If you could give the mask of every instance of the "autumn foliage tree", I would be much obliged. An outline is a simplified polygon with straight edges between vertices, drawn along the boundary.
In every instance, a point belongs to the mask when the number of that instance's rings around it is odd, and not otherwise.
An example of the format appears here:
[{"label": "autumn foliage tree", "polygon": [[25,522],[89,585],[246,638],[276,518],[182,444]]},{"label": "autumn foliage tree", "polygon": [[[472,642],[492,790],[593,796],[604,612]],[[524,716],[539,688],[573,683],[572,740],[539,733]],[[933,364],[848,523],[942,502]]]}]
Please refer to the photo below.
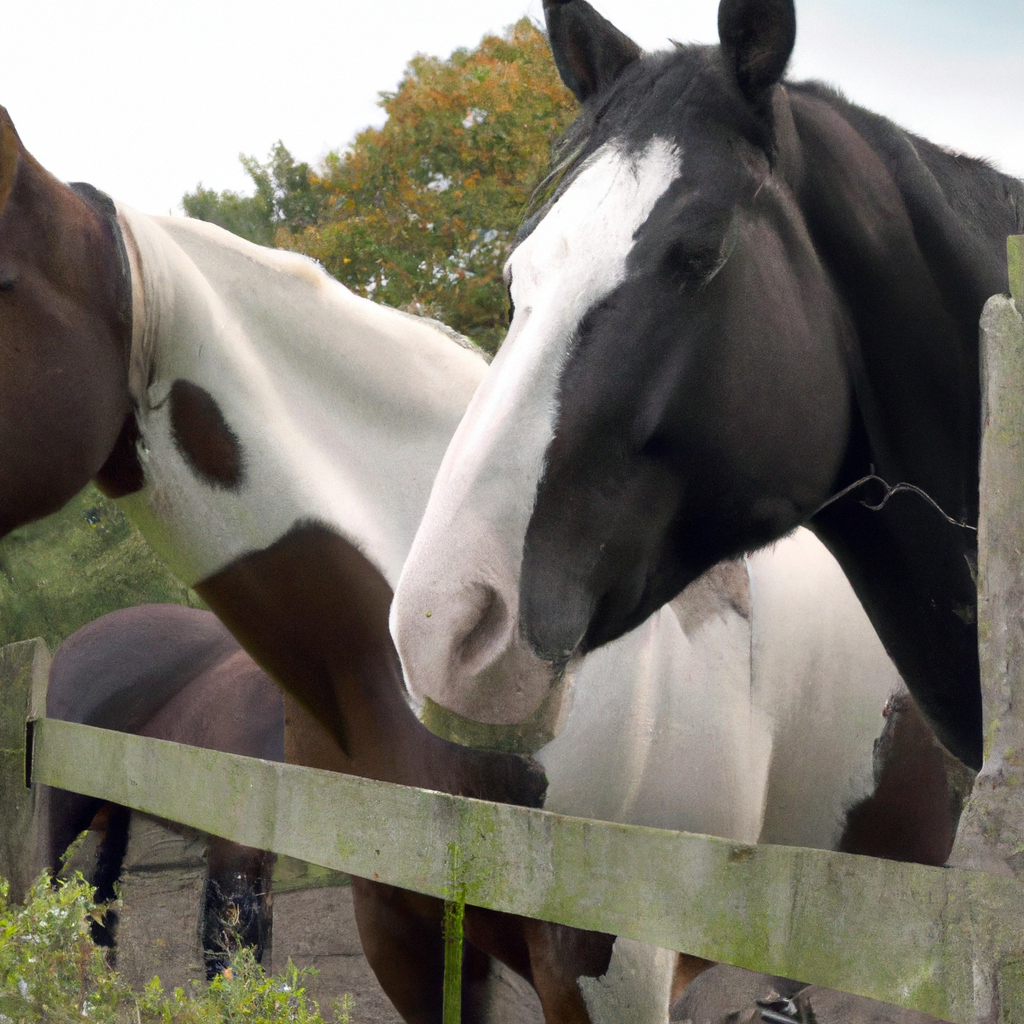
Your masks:
[{"label": "autumn foliage tree", "polygon": [[[550,146],[575,115],[575,101],[559,80],[544,34],[525,18],[498,36],[487,36],[474,50],[456,50],[449,59],[415,56],[395,92],[381,95],[387,119],[383,127],[364,130],[343,153],[332,152],[317,170],[283,161],[280,143],[268,164],[245,163],[256,188],[275,245],[307,253],[354,291],[390,305],[436,317],[492,350],[504,334],[507,306],[501,272],[524,205],[547,168]],[[227,194],[197,193],[184,197],[187,212],[227,225]]]}]

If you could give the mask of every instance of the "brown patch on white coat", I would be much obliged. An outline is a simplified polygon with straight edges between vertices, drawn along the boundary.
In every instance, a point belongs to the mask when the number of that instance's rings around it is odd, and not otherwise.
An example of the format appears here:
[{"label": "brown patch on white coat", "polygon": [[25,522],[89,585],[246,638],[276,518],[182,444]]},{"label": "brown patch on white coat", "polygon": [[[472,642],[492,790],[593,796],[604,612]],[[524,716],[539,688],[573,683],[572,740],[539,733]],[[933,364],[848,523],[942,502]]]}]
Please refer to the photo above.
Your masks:
[{"label": "brown patch on white coat", "polygon": [[178,451],[199,477],[211,485],[229,489],[241,487],[244,478],[242,449],[238,438],[229,426],[219,405],[209,391],[188,380],[178,379],[172,384],[169,397],[172,436]]},{"label": "brown patch on white coat", "polygon": [[974,773],[945,750],[925,721],[909,693],[903,691],[892,694],[883,709],[884,727],[875,744],[875,791],[849,810],[844,831],[838,847],[840,851],[908,862],[939,866],[945,863],[951,851],[963,805],[970,792]]}]

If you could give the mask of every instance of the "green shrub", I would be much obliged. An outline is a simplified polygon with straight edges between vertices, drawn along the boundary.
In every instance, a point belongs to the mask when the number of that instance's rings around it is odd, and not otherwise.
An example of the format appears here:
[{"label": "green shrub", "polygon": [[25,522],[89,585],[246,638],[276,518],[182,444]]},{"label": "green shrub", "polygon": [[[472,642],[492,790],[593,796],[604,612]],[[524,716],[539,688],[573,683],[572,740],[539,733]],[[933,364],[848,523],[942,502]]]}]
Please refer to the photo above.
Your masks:
[{"label": "green shrub", "polygon": [[[54,889],[47,875],[39,876],[21,907],[10,903],[8,883],[0,878],[0,1024],[66,1024],[87,1021],[97,1024],[310,1024],[326,1024],[315,1001],[306,997],[301,984],[308,971],[297,969],[290,961],[281,975],[268,977],[255,961],[252,951],[244,948],[236,955],[232,968],[207,985],[198,982],[192,991],[164,992],[157,977],[140,994],[134,993],[108,964],[103,951],[91,942],[89,924],[103,913],[92,901],[92,887],[78,873]],[[335,1022],[350,1023],[349,997],[334,1005]]]},{"label": "green shrub", "polygon": [[88,922],[98,912],[92,901],[91,888],[80,876],[55,890],[45,875],[36,880],[22,907],[12,906],[8,899],[8,883],[0,880],[0,1020],[23,1022],[62,1022],[86,1018],[98,1022],[116,1022],[115,1011],[124,991],[116,975],[108,968],[102,951],[91,942]]},{"label": "green shrub", "polygon": [[[145,1024],[213,1024],[218,1021],[233,1024],[324,1024],[316,1001],[307,998],[300,984],[306,972],[295,968],[291,961],[281,976],[267,977],[256,962],[251,949],[244,947],[235,956],[232,969],[217,977],[200,994],[187,994],[179,987],[170,997],[164,993],[157,977],[150,982],[137,1002],[139,1019]],[[341,1024],[350,1020],[347,996],[335,1009],[335,1020]]]}]

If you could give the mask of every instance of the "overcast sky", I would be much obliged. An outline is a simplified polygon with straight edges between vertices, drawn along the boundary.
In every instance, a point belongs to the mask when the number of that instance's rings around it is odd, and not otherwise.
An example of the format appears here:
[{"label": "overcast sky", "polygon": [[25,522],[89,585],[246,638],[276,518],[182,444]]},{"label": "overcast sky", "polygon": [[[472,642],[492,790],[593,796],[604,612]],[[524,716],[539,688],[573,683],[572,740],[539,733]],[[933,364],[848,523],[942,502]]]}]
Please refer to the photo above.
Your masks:
[{"label": "overcast sky", "polygon": [[[541,21],[541,0],[290,0],[286,2],[202,0],[29,0],[4,5],[0,95],[28,149],[62,180],[86,180],[123,201],[151,213],[180,212],[180,196],[199,182],[210,188],[250,191],[238,153],[264,158],[279,138],[297,158],[315,162],[330,149],[343,147],[362,126],[382,123],[377,94],[395,87],[409,58],[417,52],[446,56],[525,15]],[[1024,177],[1024,0],[797,0],[798,36],[790,77],[823,79],[841,87],[849,97],[942,144],[992,159],[1004,170]],[[597,8],[647,49],[665,46],[668,40],[715,42],[717,2],[706,0],[596,0]]]}]

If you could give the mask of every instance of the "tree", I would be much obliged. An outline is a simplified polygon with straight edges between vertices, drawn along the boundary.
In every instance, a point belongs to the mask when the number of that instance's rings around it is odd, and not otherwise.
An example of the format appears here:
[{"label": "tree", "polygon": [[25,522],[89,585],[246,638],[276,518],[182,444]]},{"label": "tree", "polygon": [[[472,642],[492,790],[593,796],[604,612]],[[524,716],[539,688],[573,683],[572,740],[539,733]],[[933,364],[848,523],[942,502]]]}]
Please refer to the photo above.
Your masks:
[{"label": "tree", "polygon": [[[295,162],[280,143],[266,166],[242,160],[258,189],[251,201],[271,210],[274,244],[309,254],[354,291],[399,308],[436,317],[493,351],[505,332],[508,305],[500,275],[523,208],[547,168],[550,146],[575,115],[575,101],[559,80],[544,34],[525,18],[499,36],[486,36],[474,50],[457,49],[447,60],[420,55],[412,59],[396,92],[381,94],[387,120],[382,128],[363,130],[343,153],[332,152],[315,172]],[[198,191],[187,198],[186,212],[230,227],[237,196]]]},{"label": "tree", "polygon": [[187,216],[212,222],[258,244],[273,245],[278,226],[286,225],[292,232],[315,224],[324,206],[326,197],[306,163],[297,163],[282,142],[278,141],[272,149],[266,164],[259,163],[254,157],[240,155],[240,161],[256,187],[255,195],[249,196],[230,191],[216,192],[197,185],[196,191],[183,195],[182,204]]},{"label": "tree", "polygon": [[271,211],[262,204],[259,196],[247,196],[231,191],[218,192],[204,188],[200,182],[194,191],[183,196],[182,205],[187,216],[213,223],[258,244],[273,245],[275,229]]}]

